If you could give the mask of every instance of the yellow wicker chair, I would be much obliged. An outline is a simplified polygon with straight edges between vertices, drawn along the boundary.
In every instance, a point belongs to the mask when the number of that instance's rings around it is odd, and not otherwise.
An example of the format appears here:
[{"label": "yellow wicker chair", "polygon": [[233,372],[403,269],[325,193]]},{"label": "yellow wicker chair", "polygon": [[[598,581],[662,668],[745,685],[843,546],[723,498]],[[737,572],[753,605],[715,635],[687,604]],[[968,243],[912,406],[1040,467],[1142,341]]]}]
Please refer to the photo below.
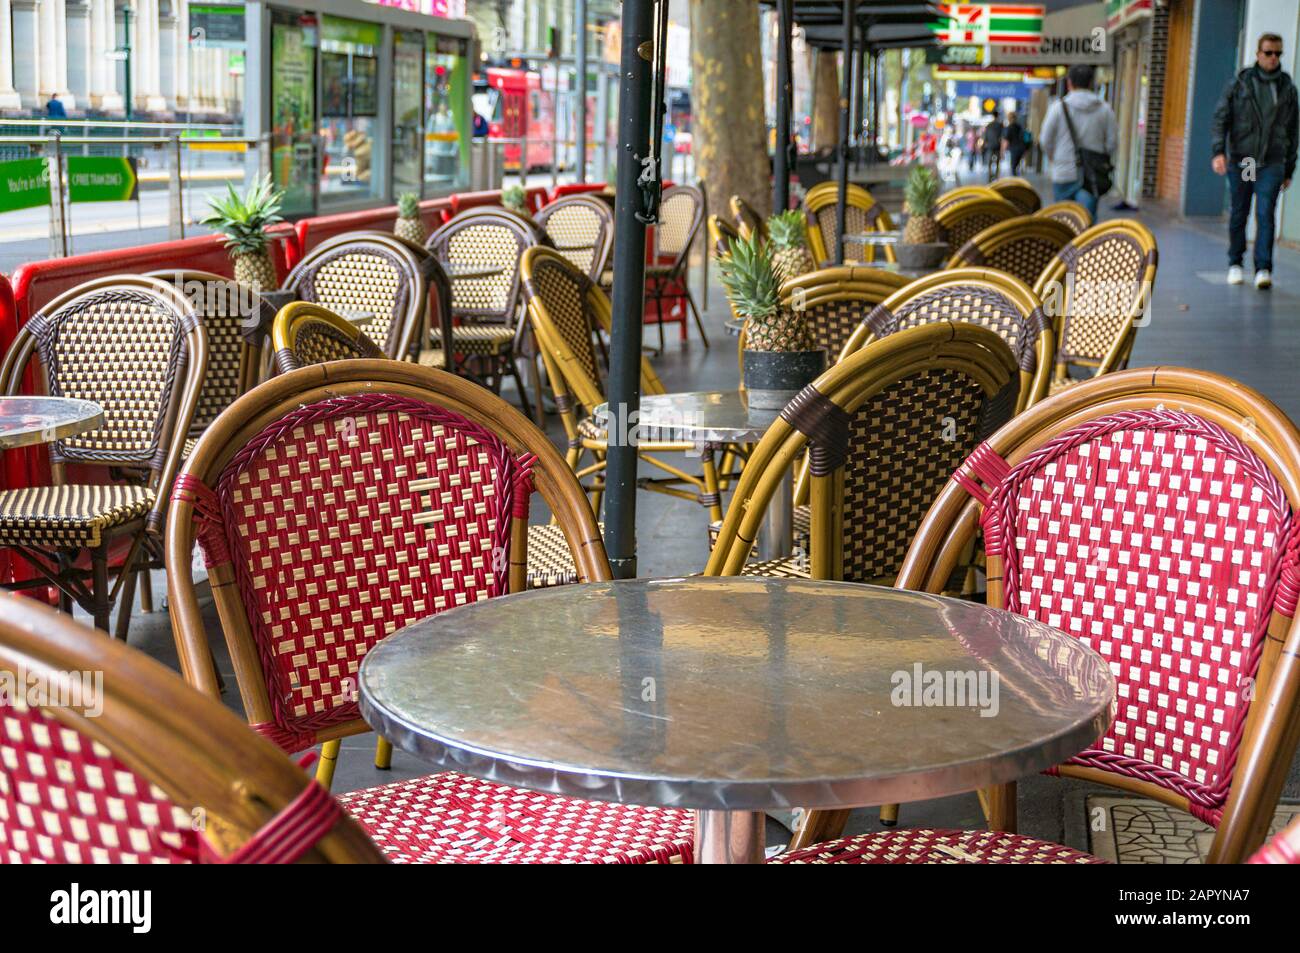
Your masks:
[{"label": "yellow wicker chair", "polygon": [[307,366],[341,360],[387,357],[381,349],[353,323],[323,307],[309,302],[292,302],[278,312],[272,326],[272,342],[276,374],[283,374]]},{"label": "yellow wicker chair", "polygon": [[[1019,383],[1014,355],[997,333],[975,325],[944,321],[898,332],[843,358],[787,406],[753,451],[741,475],[704,574],[793,576],[892,584],[915,529],[958,463],[1012,415]],[[769,500],[782,484],[782,476],[806,449],[810,470],[809,542],[805,555],[747,564]]]},{"label": "yellow wicker chair", "polygon": [[735,226],[740,236],[747,239],[753,234],[757,233],[766,238],[767,234],[766,225],[761,215],[742,197],[738,195],[732,195],[729,201],[730,209],[735,222]]},{"label": "yellow wicker chair", "polygon": [[[126,639],[138,571],[156,559],[156,539],[164,523],[170,487],[190,431],[208,361],[207,333],[200,318],[173,285],[146,277],[116,276],[92,280],[60,295],[21,326],[0,367],[0,393],[18,394],[31,358],[38,358],[38,386],[48,395],[89,400],[104,408],[104,423],[97,429],[48,443],[52,485],[0,490],[0,543],[30,566],[40,578],[16,584],[12,588],[58,587],[62,607],[70,613],[73,600],[93,616],[97,628],[107,631],[113,603],[119,604],[116,637]],[[69,484],[66,469],[69,464],[108,468],[114,482],[95,484]],[[110,551],[123,542],[127,547],[115,584],[110,589]],[[89,570],[79,562],[83,553],[89,556]]]},{"label": "yellow wicker chair", "polygon": [[[809,249],[816,263],[825,266],[832,265],[838,237],[837,208],[838,189],[836,182],[819,183],[806,192],[803,203],[808,222],[807,228]],[[874,231],[890,231],[896,228],[888,212],[862,187],[851,184],[846,189],[846,233],[850,235]],[[877,261],[876,256],[883,253],[883,260],[893,262],[896,258],[892,246],[873,246],[865,246],[865,262]],[[852,242],[845,242],[846,263],[863,260]]]},{"label": "yellow wicker chair", "polygon": [[969,185],[955,188],[940,195],[936,201],[933,212],[937,213],[947,207],[978,199],[984,199],[1002,197],[989,186],[979,185]]},{"label": "yellow wicker chair", "polygon": [[970,266],[995,268],[1013,275],[1032,288],[1037,282],[1043,271],[1061,249],[1071,241],[1074,235],[1064,223],[1052,219],[1023,215],[995,224],[980,232],[955,251],[945,266],[949,269]]},{"label": "yellow wicker chair", "polygon": [[988,197],[977,197],[943,206],[933,217],[943,231],[946,240],[953,249],[959,248],[980,232],[993,225],[1021,215],[1016,206],[1000,196]]},{"label": "yellow wicker chair", "polygon": [[836,360],[863,319],[872,309],[907,285],[910,280],[896,273],[864,265],[846,266],[819,269],[788,280],[782,284],[779,293],[782,306],[802,312],[812,332],[815,346],[826,349],[828,363]]},{"label": "yellow wicker chair", "polygon": [[1058,347],[1055,357],[1056,368],[1051,388],[1053,394],[1079,380],[1068,375],[1072,367],[1091,369],[1094,376],[1127,367],[1138,329],[1148,312],[1158,263],[1156,240],[1148,228],[1133,219],[1111,220],[1089,228],[1061,250],[1041,275],[1035,290],[1056,327]]},{"label": "yellow wicker chair", "polygon": [[1077,235],[1088,229],[1093,224],[1091,215],[1085,206],[1073,201],[1062,201],[1045,206],[1034,213],[1035,217],[1047,218],[1059,221],[1066,225],[1070,228],[1073,234]]},{"label": "yellow wicker chair", "polygon": [[1023,214],[1032,215],[1042,207],[1042,201],[1037,191],[1026,179],[1019,177],[1005,177],[997,180],[990,184],[990,189],[1016,206]]},{"label": "yellow wicker chair", "polygon": [[[612,325],[609,300],[600,289],[553,250],[538,247],[526,251],[522,265],[528,315],[537,338],[568,441],[567,460],[581,480],[591,479],[588,489],[594,511],[599,512],[604,487],[603,474],[608,443],[605,427],[588,414],[605,401],[601,380],[603,375],[596,343],[601,332],[608,334]],[[670,475],[664,478],[641,478],[638,487],[698,502],[708,510],[712,519],[722,518],[714,448],[664,435],[642,435],[637,448],[640,458]],[[703,475],[695,476],[659,458],[656,453],[700,453]],[[646,394],[661,394],[665,391],[645,357],[641,358],[642,390]],[[594,462],[583,467],[581,458],[589,452]]]}]

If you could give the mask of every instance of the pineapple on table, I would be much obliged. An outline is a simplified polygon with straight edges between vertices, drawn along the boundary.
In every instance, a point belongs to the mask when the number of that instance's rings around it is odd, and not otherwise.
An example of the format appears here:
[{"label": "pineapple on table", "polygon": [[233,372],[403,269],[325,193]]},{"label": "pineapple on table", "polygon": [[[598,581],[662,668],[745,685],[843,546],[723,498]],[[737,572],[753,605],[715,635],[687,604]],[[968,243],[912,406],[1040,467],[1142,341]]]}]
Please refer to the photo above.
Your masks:
[{"label": "pineapple on table", "polygon": [[802,314],[792,309],[781,307],[771,247],[757,233],[747,238],[732,241],[730,253],[719,259],[721,279],[733,309],[746,320],[746,349],[755,351],[790,352],[811,350],[813,345],[812,335]]},{"label": "pineapple on table", "polygon": [[278,285],[275,269],[267,251],[268,239],[265,228],[283,220],[279,213],[284,192],[273,186],[269,175],[254,179],[242,198],[229,183],[227,196],[209,200],[210,213],[202,220],[203,224],[216,228],[224,237],[224,244],[234,261],[234,279],[259,291],[275,289]]},{"label": "pineapple on table", "polygon": [[906,244],[932,244],[943,241],[942,230],[933,217],[934,207],[941,190],[941,183],[933,168],[915,164],[910,170],[905,184],[904,195],[909,217],[902,236],[902,242]]},{"label": "pineapple on table", "polygon": [[768,234],[772,247],[772,265],[779,286],[786,281],[814,270],[815,264],[807,246],[805,221],[802,213],[797,210],[788,210],[771,216],[767,223]]},{"label": "pineapple on table", "polygon": [[528,208],[526,192],[522,186],[516,185],[503,189],[501,199],[503,207],[526,218],[531,219],[531,214]]},{"label": "pineapple on table", "polygon": [[394,234],[399,238],[422,246],[427,236],[425,228],[419,214],[419,199],[417,194],[412,191],[400,194],[397,201],[398,217],[394,227]]}]

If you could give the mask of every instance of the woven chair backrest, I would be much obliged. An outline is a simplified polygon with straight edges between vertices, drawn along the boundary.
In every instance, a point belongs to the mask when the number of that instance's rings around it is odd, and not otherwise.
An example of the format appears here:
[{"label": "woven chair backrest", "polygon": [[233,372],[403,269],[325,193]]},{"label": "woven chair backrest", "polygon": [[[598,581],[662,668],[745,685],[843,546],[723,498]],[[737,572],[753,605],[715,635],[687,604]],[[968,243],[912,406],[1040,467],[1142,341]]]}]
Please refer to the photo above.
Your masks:
[{"label": "woven chair backrest", "polygon": [[935,220],[943,231],[951,248],[960,248],[973,237],[991,226],[1021,214],[1017,207],[1005,199],[996,196],[991,198],[978,197],[968,201],[963,201],[945,206],[934,215]]},{"label": "woven chair backrest", "polygon": [[754,208],[742,197],[734,194],[729,201],[736,228],[741,237],[748,238],[755,234],[766,235],[766,229],[762,218]]},{"label": "woven chair backrest", "polygon": [[664,190],[660,206],[658,220],[654,233],[655,258],[674,258],[674,267],[681,267],[704,220],[704,197],[702,192],[694,186],[678,185]]},{"label": "woven chair backrest", "polygon": [[594,281],[598,281],[608,265],[613,239],[613,216],[608,204],[597,198],[587,195],[575,195],[560,198],[546,206],[536,216],[537,224],[563,256]]},{"label": "woven chair backrest", "polygon": [[385,354],[394,358],[403,358],[411,346],[411,337],[423,318],[429,290],[420,258],[406,244],[395,238],[360,233],[337,236],[314,249],[292,270],[284,286],[302,300],[318,304],[337,313],[360,312],[373,316],[366,326],[368,337],[381,345]]},{"label": "woven chair backrest", "polygon": [[813,335],[815,346],[826,349],[828,363],[838,359],[846,343],[865,317],[878,305],[907,284],[907,279],[895,273],[863,266],[840,266],[821,269],[792,279],[782,285],[780,292],[783,306],[801,311]]},{"label": "woven chair backrest", "polygon": [[995,180],[990,186],[991,190],[1005,198],[1018,208],[1023,214],[1030,215],[1041,209],[1042,202],[1037,190],[1027,181],[1019,177]]},{"label": "woven chair backrest", "polygon": [[1073,201],[1063,201],[1046,206],[1033,213],[1037,217],[1049,218],[1061,222],[1071,229],[1076,236],[1092,226],[1092,218],[1085,207]]},{"label": "woven chair backrest", "polygon": [[317,305],[304,302],[296,302],[288,305],[277,315],[273,326],[274,358],[277,373],[286,373],[299,368],[331,361],[386,357],[383,351],[363,332],[345,319]]},{"label": "woven chair backrest", "polygon": [[[452,306],[454,315],[513,326],[517,318],[520,289],[519,263],[525,250],[539,243],[536,229],[520,218],[502,209],[472,208],[456,216],[431,236],[426,244],[450,272],[452,279]],[[493,266],[499,269],[495,274],[477,278],[455,278],[455,269],[469,266]]]},{"label": "woven chair backrest", "polygon": [[1032,288],[1056,255],[1074,236],[1069,227],[1055,220],[1022,215],[996,224],[978,233],[957,250],[947,263],[948,268],[968,266],[989,267],[1011,274]]}]

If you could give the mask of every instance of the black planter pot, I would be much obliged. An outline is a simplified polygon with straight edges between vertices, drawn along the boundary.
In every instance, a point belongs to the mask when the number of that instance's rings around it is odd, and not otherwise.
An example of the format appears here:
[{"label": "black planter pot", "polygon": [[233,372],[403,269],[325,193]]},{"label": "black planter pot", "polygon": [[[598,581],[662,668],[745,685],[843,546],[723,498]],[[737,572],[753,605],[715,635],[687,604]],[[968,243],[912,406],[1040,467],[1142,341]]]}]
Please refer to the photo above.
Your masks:
[{"label": "black planter pot", "polygon": [[937,267],[947,259],[950,253],[950,245],[945,242],[918,244],[908,244],[900,242],[894,246],[898,264],[900,268],[909,269],[927,269]]},{"label": "black planter pot", "polygon": [[779,410],[822,373],[826,365],[826,353],[824,349],[792,352],[770,352],[745,349],[744,378],[749,408],[755,409]]}]

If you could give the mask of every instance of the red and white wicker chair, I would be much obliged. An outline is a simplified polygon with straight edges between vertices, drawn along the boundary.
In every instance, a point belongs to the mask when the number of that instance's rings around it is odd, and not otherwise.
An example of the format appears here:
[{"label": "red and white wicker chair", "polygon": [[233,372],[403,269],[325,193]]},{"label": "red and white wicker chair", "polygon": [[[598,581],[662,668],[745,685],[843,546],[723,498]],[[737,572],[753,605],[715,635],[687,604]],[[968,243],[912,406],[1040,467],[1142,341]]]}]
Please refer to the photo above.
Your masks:
[{"label": "red and white wicker chair", "polygon": [[1255,864],[1286,864],[1291,865],[1300,864],[1300,816],[1296,816],[1287,827],[1269,841],[1249,858],[1248,863]]},{"label": "red and white wicker chair", "polygon": [[[330,795],[270,743],[258,736],[222,704],[195,691],[171,671],[137,650],[99,636],[67,615],[43,607],[30,599],[0,594],[0,681],[24,687],[0,703],[0,863],[165,863],[197,861],[223,863],[381,863],[384,856]],[[45,700],[66,699],[67,704],[33,706],[31,689],[48,689]]]},{"label": "red and white wicker chair", "polygon": [[[1214,374],[1175,368],[1145,368],[1113,373],[1073,387],[1017,416],[972,453],[945,487],[921,525],[898,578],[898,587],[934,591],[943,584],[977,527],[985,533],[989,603],[1050,624],[1079,637],[1109,661],[1118,683],[1114,723],[1106,735],[1053,773],[1117,786],[1187,811],[1216,829],[1208,862],[1239,863],[1262,843],[1296,743],[1294,716],[1300,696],[1300,630],[1292,623],[1300,587],[1295,509],[1300,501],[1300,434],[1282,412],[1252,390]],[[813,811],[784,861],[914,859],[1086,861],[1084,855],[1001,833],[898,831],[817,844],[842,830],[843,817]],[[981,791],[992,832],[1015,830],[1015,785]]]},{"label": "red and white wicker chair", "polygon": [[[535,487],[558,522],[581,580],[609,579],[611,574],[594,518],[576,478],[546,436],[511,406],[470,381],[411,363],[372,359],[330,362],[287,373],[243,396],[207,430],[178,479],[167,540],[174,630],[184,674],[193,685],[215,697],[217,686],[191,572],[186,572],[196,538],[200,542],[247,717],[255,728],[290,754],[324,743],[318,779],[328,785],[341,738],[369,731],[356,702],[357,669],[368,649],[399,627],[451,607],[525,588],[529,504]],[[343,795],[340,799],[394,860],[442,862],[690,860],[693,822],[689,812],[555,798],[447,773]],[[389,750],[383,745],[376,763],[385,766]]]}]

